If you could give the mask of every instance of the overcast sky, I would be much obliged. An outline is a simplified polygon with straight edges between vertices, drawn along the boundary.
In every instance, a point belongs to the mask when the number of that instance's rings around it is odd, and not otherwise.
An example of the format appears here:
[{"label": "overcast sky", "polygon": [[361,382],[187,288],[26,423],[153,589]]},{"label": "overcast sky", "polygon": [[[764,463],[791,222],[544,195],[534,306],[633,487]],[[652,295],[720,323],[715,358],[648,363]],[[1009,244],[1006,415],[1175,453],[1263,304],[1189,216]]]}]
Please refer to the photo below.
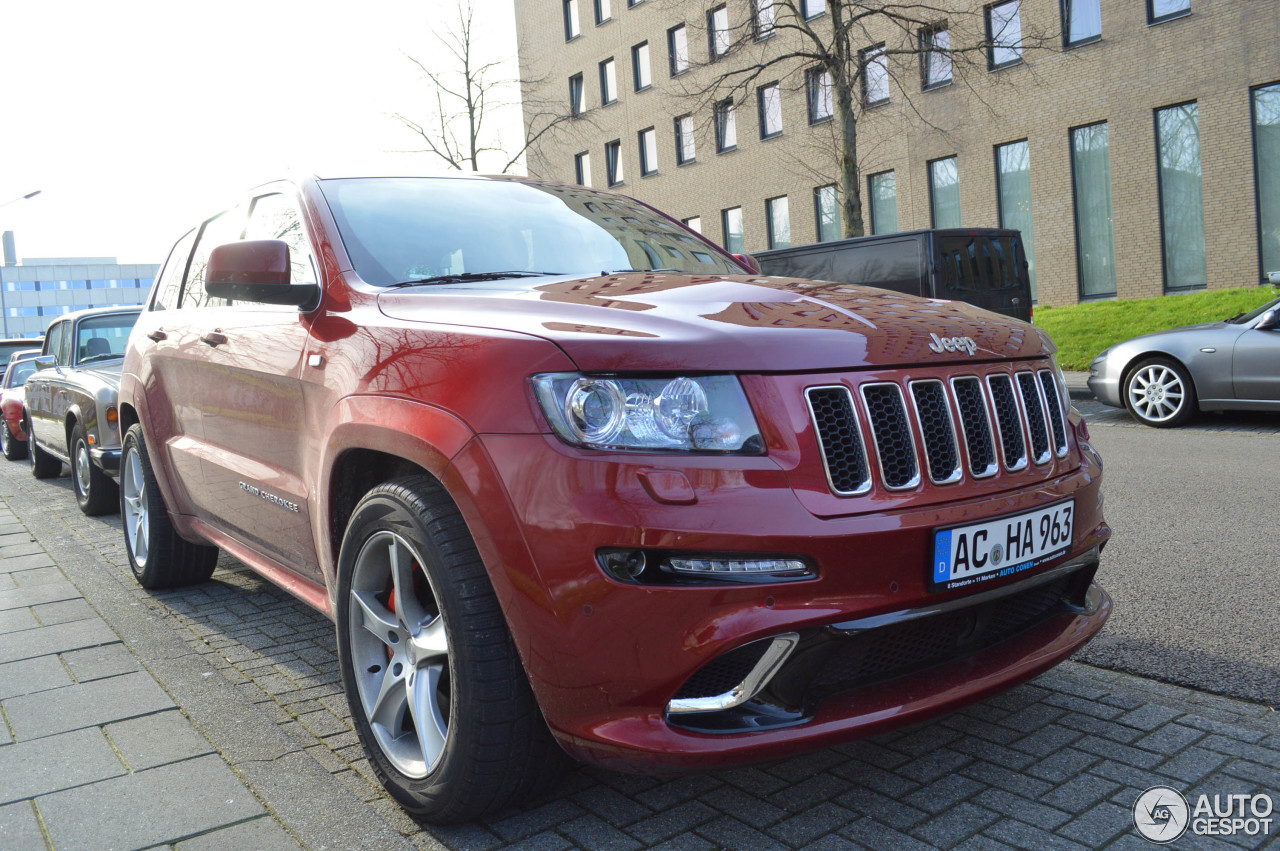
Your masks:
[{"label": "overcast sky", "polygon": [[[0,230],[15,230],[19,257],[115,256],[122,263],[160,263],[179,235],[247,187],[299,171],[330,175],[370,169],[420,173],[442,168],[430,155],[395,153],[423,146],[391,113],[422,116],[427,90],[407,52],[428,64],[440,52],[432,34],[456,14],[455,0],[370,0],[366,3],[221,0],[213,3],[161,2],[30,2],[4,3],[0,61],[0,204],[37,189],[42,195],[0,207]],[[511,58],[511,76],[515,76],[513,0],[475,0],[488,58]],[[518,109],[507,117],[508,145],[519,137]]]}]

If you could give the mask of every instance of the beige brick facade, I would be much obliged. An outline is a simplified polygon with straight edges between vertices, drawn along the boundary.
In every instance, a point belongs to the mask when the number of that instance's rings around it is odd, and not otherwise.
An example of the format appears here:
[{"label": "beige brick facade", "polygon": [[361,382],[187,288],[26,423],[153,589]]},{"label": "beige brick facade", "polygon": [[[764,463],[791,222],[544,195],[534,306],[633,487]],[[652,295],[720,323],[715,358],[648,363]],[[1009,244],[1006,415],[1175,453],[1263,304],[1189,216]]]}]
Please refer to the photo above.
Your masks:
[{"label": "beige brick facade", "polygon": [[[1260,262],[1250,97],[1252,87],[1280,82],[1280,0],[1192,0],[1189,15],[1149,25],[1146,0],[1101,0],[1102,39],[1068,49],[1062,48],[1060,0],[1021,0],[1021,22],[1028,45],[1022,64],[996,71],[957,58],[953,84],[922,93],[917,56],[891,58],[891,100],[860,113],[858,138],[863,217],[871,229],[866,175],[892,169],[896,174],[899,229],[931,226],[927,162],[954,154],[958,159],[963,226],[1000,225],[994,146],[1028,140],[1039,303],[1064,305],[1080,299],[1069,129],[1098,122],[1108,122],[1117,291],[1120,298],[1155,296],[1165,291],[1154,110],[1192,100],[1198,103],[1208,288],[1245,286],[1259,282]],[[761,140],[755,87],[737,101],[737,150],[716,154],[711,105],[686,93],[730,67],[795,46],[793,33],[746,44],[709,66],[706,12],[720,1],[610,0],[610,19],[597,26],[592,0],[577,0],[580,36],[566,42],[563,0],[515,0],[525,103],[561,103],[567,113],[570,76],[583,74],[586,111],[563,132],[542,139],[529,156],[529,174],[566,183],[575,182],[575,153],[590,153],[593,186],[605,189],[605,143],[621,140],[624,181],[616,188],[682,219],[701,216],[703,234],[722,242],[721,210],[742,207],[747,251],[767,249],[766,199],[787,195],[793,245],[817,240],[813,194],[815,187],[836,182],[834,123],[809,126],[802,65],[794,63],[759,79],[782,82],[783,133]],[[677,77],[669,76],[667,31],[686,22],[693,70]],[[673,118],[692,111],[696,120],[696,162],[677,166]],[[657,132],[657,173],[641,177],[637,133],[652,126]],[[653,87],[635,92],[631,47],[648,41]],[[981,24],[981,4],[955,1],[951,22],[958,46],[965,27]],[[616,61],[618,101],[601,107],[598,64],[611,56]],[[751,16],[751,0],[727,0],[731,26],[742,26]],[[871,32],[871,36],[894,46],[894,34]]]}]

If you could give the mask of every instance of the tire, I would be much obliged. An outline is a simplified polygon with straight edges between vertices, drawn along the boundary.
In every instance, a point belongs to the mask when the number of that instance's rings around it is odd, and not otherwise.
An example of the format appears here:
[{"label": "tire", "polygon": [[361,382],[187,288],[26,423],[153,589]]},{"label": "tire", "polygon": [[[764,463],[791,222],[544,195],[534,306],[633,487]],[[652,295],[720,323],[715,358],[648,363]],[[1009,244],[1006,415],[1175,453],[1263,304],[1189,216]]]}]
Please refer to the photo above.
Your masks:
[{"label": "tire", "polygon": [[119,504],[119,496],[117,484],[98,467],[94,465],[89,454],[89,445],[83,427],[78,424],[72,429],[70,445],[72,482],[78,505],[85,515],[96,516],[115,511]]},{"label": "tire", "polygon": [[213,573],[218,555],[217,547],[188,542],[177,534],[173,527],[153,472],[140,425],[135,424],[126,433],[122,450],[119,502],[127,554],[135,579],[145,588],[155,590],[199,583],[207,580]]},{"label": "tire", "polygon": [[13,461],[21,460],[27,457],[27,445],[25,441],[19,441],[14,437],[7,421],[5,421],[0,436],[0,448],[2,448],[4,457],[8,460]]},{"label": "tire", "polygon": [[59,476],[62,471],[62,462],[39,447],[29,418],[26,429],[28,437],[28,450],[33,476],[37,479],[47,479]]},{"label": "tire", "polygon": [[340,549],[337,613],[339,651],[343,683],[357,731],[377,775],[391,795],[415,818],[437,824],[467,821],[554,785],[568,763],[542,718],[480,556],[455,505],[435,480],[425,475],[404,478],[375,488],[355,507]]},{"label": "tire", "polygon": [[1125,407],[1136,421],[1152,427],[1165,428],[1178,426],[1189,420],[1197,411],[1195,387],[1185,368],[1172,360],[1157,357],[1145,359],[1132,369],[1125,378],[1123,389]]}]

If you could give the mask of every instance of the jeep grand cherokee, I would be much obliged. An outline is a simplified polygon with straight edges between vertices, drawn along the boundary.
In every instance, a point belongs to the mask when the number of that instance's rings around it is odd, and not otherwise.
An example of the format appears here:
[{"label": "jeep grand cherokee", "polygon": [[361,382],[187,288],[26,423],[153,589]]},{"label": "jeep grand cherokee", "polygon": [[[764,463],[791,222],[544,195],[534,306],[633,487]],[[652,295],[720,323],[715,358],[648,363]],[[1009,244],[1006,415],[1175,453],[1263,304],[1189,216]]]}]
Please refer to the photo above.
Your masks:
[{"label": "jeep grand cherokee", "polygon": [[1093,579],[1109,530],[1101,514],[1100,465],[1041,330],[964,305],[857,287],[757,276],[713,244],[648,206],[621,196],[530,180],[457,177],[314,179],[264,186],[179,239],[130,338],[121,392],[121,508],[131,565],[142,586],[160,588],[208,579],[219,547],[336,620],[342,678],[357,731],[386,789],[414,815],[439,822],[471,818],[545,786],[568,755],[627,770],[694,770],[772,759],[929,718],[1012,686],[1060,662],[1100,630],[1112,604]]}]

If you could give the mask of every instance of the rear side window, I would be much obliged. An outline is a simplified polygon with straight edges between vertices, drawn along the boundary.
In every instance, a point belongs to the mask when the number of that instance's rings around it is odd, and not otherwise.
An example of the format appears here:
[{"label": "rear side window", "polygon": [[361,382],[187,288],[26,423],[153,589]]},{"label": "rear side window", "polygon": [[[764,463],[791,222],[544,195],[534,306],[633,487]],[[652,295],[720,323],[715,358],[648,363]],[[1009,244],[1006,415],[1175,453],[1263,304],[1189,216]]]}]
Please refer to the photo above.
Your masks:
[{"label": "rear side window", "polygon": [[183,275],[186,269],[186,264],[196,237],[196,231],[192,230],[174,246],[155,285],[151,310],[167,310],[177,308]]},{"label": "rear side window", "polygon": [[988,291],[1029,287],[1025,265],[1025,257],[1019,238],[1011,236],[995,236],[968,235],[942,237],[940,241],[945,286],[949,289],[965,291]]},{"label": "rear side window", "polygon": [[209,298],[204,287],[204,276],[210,255],[214,247],[241,239],[244,227],[244,211],[242,206],[207,220],[202,227],[192,256],[181,296],[181,307],[185,309],[209,306],[223,306],[226,300]]},{"label": "rear side window", "polygon": [[862,245],[834,253],[833,279],[838,281],[875,287],[913,295],[922,295],[923,271],[919,240],[905,239]]},{"label": "rear side window", "polygon": [[65,334],[67,324],[65,321],[56,323],[51,326],[47,334],[42,353],[46,355],[53,355],[61,365],[66,363],[61,359],[60,354],[61,343]]}]

